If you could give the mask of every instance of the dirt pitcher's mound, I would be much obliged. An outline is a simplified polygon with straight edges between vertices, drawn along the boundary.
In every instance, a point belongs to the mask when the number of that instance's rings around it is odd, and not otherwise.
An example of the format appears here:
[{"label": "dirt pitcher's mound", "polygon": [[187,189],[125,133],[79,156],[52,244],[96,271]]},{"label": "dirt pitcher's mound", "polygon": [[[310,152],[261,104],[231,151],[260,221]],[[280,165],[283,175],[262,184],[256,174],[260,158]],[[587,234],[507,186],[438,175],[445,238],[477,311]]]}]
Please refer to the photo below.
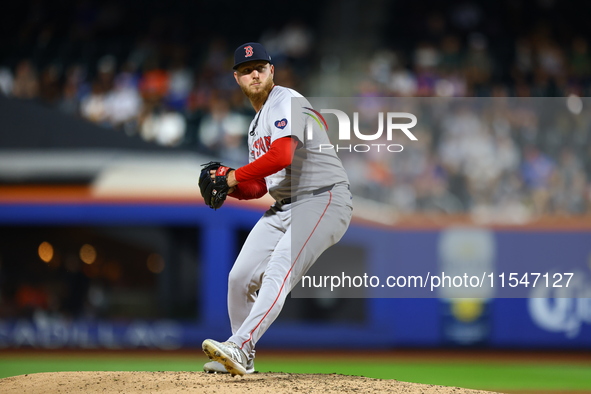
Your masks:
[{"label": "dirt pitcher's mound", "polygon": [[184,392],[224,394],[245,393],[320,393],[324,394],[335,393],[377,393],[472,394],[490,394],[491,392],[450,387],[419,384],[354,376],[331,374],[258,373],[241,377],[232,377],[225,375],[207,374],[203,372],[61,372],[57,373],[41,373],[17,376],[0,379],[0,393],[34,393],[148,393],[152,392],[165,393],[175,393]]}]

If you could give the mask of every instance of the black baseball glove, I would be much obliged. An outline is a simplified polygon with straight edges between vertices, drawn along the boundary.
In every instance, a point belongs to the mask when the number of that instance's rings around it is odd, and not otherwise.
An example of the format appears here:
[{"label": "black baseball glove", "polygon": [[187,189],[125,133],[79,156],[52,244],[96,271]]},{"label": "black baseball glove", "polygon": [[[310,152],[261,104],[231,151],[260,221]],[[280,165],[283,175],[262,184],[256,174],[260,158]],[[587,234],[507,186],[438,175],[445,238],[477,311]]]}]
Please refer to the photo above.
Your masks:
[{"label": "black baseball glove", "polygon": [[[215,210],[221,207],[225,201],[230,188],[227,183],[227,175],[233,168],[222,166],[220,162],[212,162],[214,161],[204,164],[199,179],[199,186],[206,205]],[[211,175],[211,171],[215,171],[215,175]]]}]

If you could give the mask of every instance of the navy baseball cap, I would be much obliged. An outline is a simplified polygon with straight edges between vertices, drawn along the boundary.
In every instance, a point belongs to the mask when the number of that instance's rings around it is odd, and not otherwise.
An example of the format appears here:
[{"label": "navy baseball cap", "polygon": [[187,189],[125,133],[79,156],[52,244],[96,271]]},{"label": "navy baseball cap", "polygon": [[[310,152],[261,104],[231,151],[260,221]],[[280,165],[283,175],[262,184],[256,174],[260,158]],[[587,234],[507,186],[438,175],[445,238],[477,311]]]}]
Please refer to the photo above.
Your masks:
[{"label": "navy baseball cap", "polygon": [[262,44],[254,42],[250,42],[244,44],[240,46],[235,50],[234,57],[234,64],[233,69],[235,70],[239,65],[249,61],[258,60],[263,60],[271,63],[271,58]]}]

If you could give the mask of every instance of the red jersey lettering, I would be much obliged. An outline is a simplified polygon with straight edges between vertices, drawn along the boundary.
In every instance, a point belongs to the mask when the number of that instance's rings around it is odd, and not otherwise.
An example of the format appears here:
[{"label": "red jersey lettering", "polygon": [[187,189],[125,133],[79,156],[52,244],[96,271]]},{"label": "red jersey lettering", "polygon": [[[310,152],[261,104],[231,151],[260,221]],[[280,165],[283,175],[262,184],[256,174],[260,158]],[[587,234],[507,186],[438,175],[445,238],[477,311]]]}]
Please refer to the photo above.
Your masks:
[{"label": "red jersey lettering", "polygon": [[271,145],[271,136],[265,136],[257,139],[252,145],[253,148],[252,153],[255,159],[257,159],[269,150]]}]

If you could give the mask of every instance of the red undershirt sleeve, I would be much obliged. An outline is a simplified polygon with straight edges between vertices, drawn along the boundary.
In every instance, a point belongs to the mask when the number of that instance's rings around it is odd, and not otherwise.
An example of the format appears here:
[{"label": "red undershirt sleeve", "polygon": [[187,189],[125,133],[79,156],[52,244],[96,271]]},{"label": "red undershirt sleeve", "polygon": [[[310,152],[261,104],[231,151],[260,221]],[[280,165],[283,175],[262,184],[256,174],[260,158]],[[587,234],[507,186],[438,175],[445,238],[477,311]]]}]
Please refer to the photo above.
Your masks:
[{"label": "red undershirt sleeve", "polygon": [[243,182],[254,179],[261,179],[273,174],[283,169],[291,164],[298,142],[296,139],[289,137],[285,137],[275,140],[270,146],[269,151],[249,164],[237,169],[234,174],[238,182]]},{"label": "red undershirt sleeve", "polygon": [[267,193],[266,181],[262,178],[260,179],[255,179],[243,182],[236,186],[234,191],[228,195],[234,198],[241,200],[246,200],[255,199],[259,198],[263,196]]},{"label": "red undershirt sleeve", "polygon": [[242,200],[253,199],[259,198],[268,192],[264,178],[281,170],[291,164],[295,150],[298,145],[298,141],[290,137],[284,137],[278,139],[271,144],[269,151],[249,164],[240,168],[235,171],[236,180],[240,182],[229,196]]}]

